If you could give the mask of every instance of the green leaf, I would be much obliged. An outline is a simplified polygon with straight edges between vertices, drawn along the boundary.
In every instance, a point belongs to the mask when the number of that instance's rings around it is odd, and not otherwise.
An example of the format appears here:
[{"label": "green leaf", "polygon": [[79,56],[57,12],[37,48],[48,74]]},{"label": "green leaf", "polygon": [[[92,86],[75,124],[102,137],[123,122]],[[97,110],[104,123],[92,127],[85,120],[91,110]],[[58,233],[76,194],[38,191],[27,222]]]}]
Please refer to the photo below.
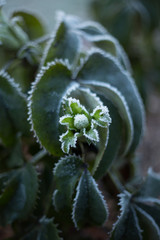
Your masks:
[{"label": "green leaf", "polygon": [[134,134],[132,143],[130,151],[134,151],[138,145],[142,135],[144,126],[144,115],[142,103],[139,95],[133,80],[129,74],[123,70],[118,61],[110,55],[108,54],[103,53],[99,51],[97,51],[92,53],[84,63],[79,72],[76,78],[80,81],[92,81],[103,82],[109,84],[113,87],[117,89],[125,99],[128,105],[129,110],[133,121]]},{"label": "green leaf", "polygon": [[45,34],[45,29],[44,27],[37,17],[27,12],[21,11],[15,11],[12,15],[11,17],[13,18],[17,18],[19,20],[18,23],[21,28],[28,34],[30,40],[33,40],[42,36]]},{"label": "green leaf", "polygon": [[80,83],[89,88],[95,92],[102,95],[107,99],[110,100],[117,109],[120,114],[121,117],[125,123],[126,127],[126,141],[124,150],[124,154],[126,154],[130,147],[133,137],[133,123],[129,109],[127,103],[125,99],[117,89],[109,84],[93,81],[80,81],[82,82]]},{"label": "green leaf", "polygon": [[9,157],[6,162],[6,164],[9,168],[20,167],[24,164],[23,154],[22,149],[22,144],[20,139],[19,136],[17,140],[16,138],[15,145],[14,143],[13,147],[11,147],[10,151],[11,153]]},{"label": "green leaf", "polygon": [[96,22],[91,21],[88,21],[78,24],[77,29],[80,31],[82,31],[84,36],[90,39],[93,39],[94,36],[99,36],[100,34],[100,36],[105,34],[107,33],[106,29],[101,26],[103,25],[101,25]]},{"label": "green leaf", "polygon": [[154,219],[146,212],[144,211],[140,208],[136,207],[137,212],[140,222],[140,226],[142,227],[143,231],[143,239],[148,240],[152,239],[157,240],[159,240],[160,238],[160,230]]},{"label": "green leaf", "polygon": [[60,145],[59,137],[61,133],[60,130],[59,122],[61,107],[62,99],[66,93],[66,91],[74,84],[71,81],[71,72],[64,63],[59,61],[60,62],[56,62],[50,63],[38,74],[35,82],[32,89],[29,99],[29,108],[30,120],[33,126],[33,130],[35,131],[37,137],[43,146],[51,153],[58,156],[62,155],[62,151]]},{"label": "green leaf", "polygon": [[158,205],[159,204],[155,205],[149,205],[149,202],[148,204],[144,203],[137,203],[137,206],[140,208],[153,218],[156,223],[159,227],[160,229],[160,204]]},{"label": "green leaf", "polygon": [[61,147],[63,152],[65,153],[69,153],[70,149],[70,147],[74,147],[74,148],[76,147],[77,137],[78,133],[74,133],[70,130],[66,130],[68,131],[60,136],[60,141],[62,142],[62,146]]},{"label": "green leaf", "polygon": [[22,240],[52,240],[50,239],[57,240],[63,240],[59,237],[59,233],[54,223],[53,224],[53,219],[48,219],[44,217],[43,218],[39,220],[38,226],[36,227],[24,237],[23,236]]},{"label": "green leaf", "polygon": [[56,32],[54,37],[51,37],[51,40],[49,40],[48,44],[46,47],[43,58],[42,63],[42,65],[46,65],[47,62],[55,60],[55,58],[62,59],[68,59],[71,64],[76,60],[79,47],[79,39],[78,35],[72,25],[69,16],[62,16],[62,18],[58,28]]},{"label": "green leaf", "polygon": [[160,196],[160,174],[158,174],[152,171],[152,169],[149,169],[148,172],[148,174],[144,182],[135,194],[135,198],[140,199],[145,198],[143,199],[152,198],[159,198]]},{"label": "green leaf", "polygon": [[74,124],[74,120],[72,115],[68,114],[63,116],[62,116],[59,121],[60,121],[61,126],[62,125],[64,125],[68,126],[69,129],[75,129]]},{"label": "green leaf", "polygon": [[136,213],[134,209],[130,204],[131,196],[128,192],[124,192],[126,193],[120,194],[121,199],[120,203],[121,207],[121,214],[118,220],[114,226],[113,229],[111,237],[111,240],[136,240],[142,240],[141,230],[140,228],[138,219]]},{"label": "green leaf", "polygon": [[4,145],[5,144],[7,146],[13,145],[15,140],[16,131],[12,125],[11,121],[10,120],[4,104],[2,101],[2,99],[0,96],[0,137]]},{"label": "green leaf", "polygon": [[[133,239],[129,237],[131,237],[131,233],[135,233],[137,232],[141,233],[141,237],[140,239],[145,239],[148,240],[153,239],[157,240],[160,239],[160,227],[159,229],[160,223],[159,224],[160,216],[159,218],[160,210],[160,200],[155,198],[157,194],[156,195],[154,186],[154,191],[149,193],[155,193],[155,196],[148,195],[147,188],[151,188],[151,181],[154,185],[158,186],[159,182],[153,181],[154,180],[147,176],[146,181],[139,186],[138,190],[135,191],[135,193],[131,194],[125,191],[123,194],[120,194],[121,215],[118,220],[114,227],[114,229],[112,233],[112,238],[110,239]],[[152,172],[152,176],[158,180],[159,176],[156,175],[159,175]],[[131,219],[129,219],[133,214],[134,212],[135,219],[131,221]],[[142,189],[142,195],[138,194],[137,195],[137,191],[139,194]],[[139,239],[138,237],[135,236],[135,239]],[[120,234],[121,238],[117,238]],[[135,226],[135,229],[133,229],[133,226]],[[150,184],[147,185],[146,182]],[[147,193],[146,195],[143,193]],[[132,210],[132,215],[131,213]],[[131,223],[130,225],[128,224]],[[139,229],[141,228],[142,230]]]},{"label": "green leaf", "polygon": [[13,77],[15,81],[20,87],[23,93],[28,93],[29,89],[30,91],[31,83],[34,79],[35,72],[37,71],[37,66],[32,66],[25,60],[27,59],[15,59],[10,65],[8,69],[8,73]]},{"label": "green leaf", "polygon": [[99,135],[97,130],[95,129],[91,129],[87,131],[88,130],[84,129],[84,136],[90,140],[90,141],[97,142],[99,141]]},{"label": "green leaf", "polygon": [[74,191],[75,186],[82,172],[82,168],[83,164],[82,160],[78,157],[74,155],[70,155],[60,159],[58,163],[56,165],[54,169],[54,178],[56,182],[56,186],[57,190],[54,193],[54,203],[56,210],[58,210],[62,209],[66,206],[70,207],[73,193]]},{"label": "green leaf", "polygon": [[29,125],[27,121],[28,116],[27,115],[27,104],[26,100],[25,95],[22,94],[21,91],[16,84],[15,84],[13,79],[11,79],[9,75],[3,71],[1,71],[0,74],[0,83],[1,81],[0,88],[0,137],[5,145],[11,145],[14,143],[15,137],[17,132],[22,132],[20,133],[29,135]]},{"label": "green leaf", "polygon": [[123,136],[122,131],[123,133],[123,128],[122,121],[119,114],[117,110],[111,102],[107,100],[102,96],[100,96],[102,101],[103,101],[104,105],[106,105],[109,109],[110,116],[112,120],[112,122],[109,128],[109,134],[108,143],[101,161],[100,162],[98,166],[94,175],[95,179],[99,179],[104,176],[111,165],[116,158],[120,149],[122,142]]},{"label": "green leaf", "polygon": [[105,106],[97,106],[91,114],[91,115],[93,119],[92,121],[93,125],[95,124],[101,127],[107,128],[111,122],[111,117],[110,119],[108,108]]},{"label": "green leaf", "polygon": [[0,209],[1,213],[0,218],[0,223],[3,225],[9,224],[13,222],[14,220],[18,219],[22,219],[26,218],[33,208],[35,204],[37,195],[38,187],[38,183],[37,174],[33,166],[28,163],[27,165],[22,168],[14,170],[5,174],[5,178],[1,177],[2,181],[5,179],[4,185],[4,189],[0,197]]},{"label": "green leaf", "polygon": [[101,193],[98,188],[96,183],[92,176],[90,174],[88,170],[85,170],[82,175],[78,184],[77,189],[76,198],[75,196],[74,202],[72,216],[76,228],[80,228],[86,225],[87,224],[99,225],[103,224],[106,220],[108,216],[108,210],[105,202]]},{"label": "green leaf", "polygon": [[69,105],[71,113],[76,114],[84,114],[88,116],[88,113],[84,106],[81,105],[79,101],[80,100],[76,100],[72,98],[67,99],[69,100]]},{"label": "green leaf", "polygon": [[[81,87],[77,88],[70,93],[70,96],[79,100],[82,105],[90,112],[92,113],[94,109],[98,106],[102,106],[103,105],[99,97],[98,97],[87,88],[79,88]],[[89,167],[93,175],[96,170],[103,156],[105,149],[107,145],[108,138],[109,132],[109,128],[107,128],[97,127],[97,129],[99,137],[99,141],[97,142],[95,142],[98,152],[96,155],[95,159],[91,162]],[[92,136],[94,133],[94,139],[96,139],[92,141],[98,140],[98,136],[97,135],[94,130],[94,132],[92,132]]]},{"label": "green leaf", "polygon": [[96,37],[96,38],[92,40],[96,46],[97,47],[114,56],[115,56],[125,69],[131,72],[131,66],[128,58],[127,55],[117,40],[113,36],[108,33],[107,34],[102,36]]},{"label": "green leaf", "polygon": [[95,22],[89,21],[90,22],[85,22],[78,25],[77,29],[81,31],[83,35],[86,39],[87,40],[95,46],[107,52],[116,57],[129,72],[131,72],[131,68],[129,60],[125,52],[119,43],[116,38],[115,38],[104,28],[99,24]]},{"label": "green leaf", "polygon": [[41,58],[42,50],[40,46],[41,45],[37,45],[39,44],[33,42],[29,42],[29,43],[23,46],[18,52],[18,58],[22,60],[22,66],[26,64],[23,61],[24,60],[27,60],[27,64],[28,62],[30,69],[32,65],[33,70],[35,66],[40,64],[39,63]]},{"label": "green leaf", "polygon": [[0,41],[3,46],[5,49],[14,50],[14,51],[19,49],[22,45],[26,44],[28,40],[28,36],[27,35],[23,30],[17,23],[16,19],[10,18],[12,19],[8,19],[1,11],[0,16],[0,23],[1,21],[0,30]]},{"label": "green leaf", "polygon": [[[110,1],[100,0],[94,0],[92,4],[92,7],[95,14],[98,19],[113,35],[119,39],[122,44],[126,47],[126,46],[129,41],[133,31],[138,27],[141,27],[139,26],[142,22],[141,17],[142,19],[148,17],[148,12],[147,15],[145,10],[144,12],[144,8],[142,4],[142,1],[130,1],[132,2],[124,1],[118,2],[115,0]],[[149,25],[146,22],[145,23],[145,25]],[[137,23],[140,24],[137,26]]]}]

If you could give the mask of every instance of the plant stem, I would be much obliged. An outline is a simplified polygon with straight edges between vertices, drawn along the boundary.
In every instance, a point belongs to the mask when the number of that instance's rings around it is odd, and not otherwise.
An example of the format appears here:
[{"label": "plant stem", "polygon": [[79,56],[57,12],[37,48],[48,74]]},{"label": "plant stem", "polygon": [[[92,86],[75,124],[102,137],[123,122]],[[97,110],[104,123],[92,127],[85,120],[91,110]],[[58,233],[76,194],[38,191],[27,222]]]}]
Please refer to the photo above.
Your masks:
[{"label": "plant stem", "polygon": [[44,42],[47,41],[52,38],[49,34],[44,36],[43,36],[33,41],[34,43],[39,44]]},{"label": "plant stem", "polygon": [[112,172],[114,171],[111,171],[108,173],[114,184],[119,192],[123,192],[124,191],[124,187],[122,183],[121,183],[119,179],[115,173]]},{"label": "plant stem", "polygon": [[85,163],[85,151],[84,146],[82,142],[79,143],[81,150],[82,155],[82,159]]},{"label": "plant stem", "polygon": [[32,157],[31,162],[33,165],[36,165],[43,157],[47,155],[47,151],[45,150],[43,150],[37,153],[37,154]]}]

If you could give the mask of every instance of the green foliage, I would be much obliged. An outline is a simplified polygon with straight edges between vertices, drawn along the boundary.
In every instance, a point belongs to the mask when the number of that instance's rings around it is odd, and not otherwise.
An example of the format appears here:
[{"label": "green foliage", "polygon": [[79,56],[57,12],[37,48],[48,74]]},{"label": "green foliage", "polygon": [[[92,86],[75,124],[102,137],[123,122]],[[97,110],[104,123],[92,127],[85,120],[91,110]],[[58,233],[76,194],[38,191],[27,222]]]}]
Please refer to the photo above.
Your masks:
[{"label": "green foliage", "polygon": [[25,164],[27,165],[19,169],[9,171],[9,172],[1,174],[0,177],[2,187],[3,186],[1,195],[0,196],[0,210],[1,208],[0,224],[4,225],[12,223],[14,220],[26,218],[31,211],[32,211],[35,204],[36,198],[37,197],[38,185],[37,174],[34,168],[31,164]]},{"label": "green foliage", "polygon": [[[92,0],[91,3],[91,12],[95,18],[103,24],[121,43],[128,54],[134,71],[134,75],[136,78],[136,82],[145,103],[147,103],[148,98],[149,86],[155,86],[159,88],[160,83],[159,80],[160,65],[159,64],[160,60],[159,55],[159,48],[157,44],[160,28],[159,30],[160,18],[160,2],[156,0],[138,0],[134,1],[130,0],[123,1],[123,0],[118,1],[114,0]],[[103,42],[100,43],[103,45]]]},{"label": "green foliage", "polygon": [[[68,239],[77,238],[76,229],[99,226],[106,223],[109,213],[107,201],[112,192],[109,188],[109,184],[100,179],[106,175],[114,179],[116,174],[117,179],[113,184],[121,187],[121,166],[132,166],[135,152],[139,144],[144,131],[144,114],[143,105],[131,74],[130,63],[123,49],[115,38],[110,35],[101,25],[93,22],[83,22],[78,18],[60,14],[59,23],[54,34],[45,35],[45,29],[39,20],[31,14],[21,11],[14,12],[9,19],[5,17],[0,8],[0,51],[1,55],[0,64],[0,198],[0,224],[4,226],[9,224],[13,232],[13,239],[38,239],[42,240],[61,239],[61,235]],[[124,185],[125,190],[120,196],[121,214],[112,232],[111,239],[150,239],[151,230],[157,240],[159,236],[159,176],[150,171],[145,181],[136,191],[133,184],[131,190]],[[63,233],[58,232],[55,222],[59,223]],[[108,189],[104,198],[99,186],[103,190]],[[98,185],[95,180],[99,180]]]},{"label": "green foliage", "polygon": [[61,155],[62,153],[60,146],[59,137],[60,134],[59,129],[59,119],[60,115],[61,105],[62,98],[70,85],[71,73],[70,71],[64,63],[60,61],[60,62],[51,63],[39,73],[33,86],[29,101],[30,116],[30,120],[32,124],[38,138],[42,145],[51,153],[55,155]]},{"label": "green foliage", "polygon": [[76,33],[74,27],[76,20],[76,19],[69,16],[65,16],[62,12],[59,17],[59,25],[56,32],[51,38],[48,43],[48,44],[45,49],[42,62],[42,65],[46,65],[48,62],[52,61],[56,58],[66,60],[64,59],[68,59],[69,62],[72,63],[75,61],[77,55],[77,51],[79,48],[80,41],[79,43],[79,37]]},{"label": "green foliage", "polygon": [[76,192],[76,196],[74,200],[74,203],[72,215],[75,226],[79,228],[86,225],[84,224],[89,224],[99,225],[103,224],[106,220],[108,216],[108,210],[105,202],[102,195],[98,189],[98,188],[95,181],[91,175],[90,174],[88,170],[84,170],[84,171],[79,181]]},{"label": "green foliage", "polygon": [[158,198],[160,195],[160,175],[155,173],[150,169],[147,176],[145,181],[140,185],[138,190],[136,190],[131,194],[126,191],[120,195],[121,214],[117,222],[114,227],[111,239],[144,239],[148,240],[153,239],[158,240],[160,237],[159,219],[160,205],[160,201]]},{"label": "green foliage", "polygon": [[[11,145],[14,143],[16,135],[18,132],[22,134],[28,134],[29,130],[29,125],[27,121],[27,105],[26,96],[22,94],[21,90],[17,86],[14,81],[6,72],[2,71],[0,73],[0,80],[1,84],[0,93],[0,116],[1,114],[0,121],[0,136],[2,140],[5,145]],[[6,128],[5,130],[5,126],[6,124]]]},{"label": "green foliage", "polygon": [[76,184],[82,172],[83,165],[83,161],[78,157],[73,155],[71,156],[67,156],[63,158],[61,158],[57,164],[54,169],[54,176],[56,183],[57,188],[54,193],[54,199],[53,199],[56,210],[58,210],[63,209],[65,205],[69,207],[70,207],[72,198]]},{"label": "green foliage", "polygon": [[48,219],[44,217],[41,220],[40,218],[38,225],[29,233],[23,238],[21,239],[24,240],[51,240],[49,239],[61,240],[61,237],[60,239],[59,234],[55,225],[53,222],[53,219]]}]

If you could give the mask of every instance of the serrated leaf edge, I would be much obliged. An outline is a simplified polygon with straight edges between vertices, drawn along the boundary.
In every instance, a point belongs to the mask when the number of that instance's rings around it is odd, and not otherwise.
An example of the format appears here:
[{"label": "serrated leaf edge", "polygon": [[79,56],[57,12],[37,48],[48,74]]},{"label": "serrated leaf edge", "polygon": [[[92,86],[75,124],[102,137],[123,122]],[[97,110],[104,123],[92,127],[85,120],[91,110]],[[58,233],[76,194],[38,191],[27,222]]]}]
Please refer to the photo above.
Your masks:
[{"label": "serrated leaf edge", "polygon": [[50,67],[56,66],[56,64],[60,64],[64,66],[65,68],[66,66],[68,70],[71,70],[71,68],[68,62],[69,61],[66,61],[62,59],[56,59],[54,60],[56,61],[48,62],[46,66],[43,66],[37,75],[34,82],[31,85],[31,90],[29,91],[28,92],[29,95],[27,101],[28,99],[28,105],[27,103],[28,111],[28,118],[27,120],[29,121],[30,125],[31,126],[30,131],[33,132],[33,137],[36,138],[36,142],[40,144],[40,147],[48,152],[44,146],[42,145],[40,140],[36,133],[36,131],[34,129],[34,125],[32,119],[32,111],[31,107],[32,103],[32,95],[34,91],[36,88],[37,83],[40,81],[46,71],[50,69]]},{"label": "serrated leaf edge", "polygon": [[87,56],[82,59],[81,64],[76,70],[75,75],[75,77],[78,81],[79,83],[78,75],[79,71],[81,71],[85,64],[93,54],[99,54],[103,56],[103,57],[111,60],[120,70],[127,78],[128,80],[131,84],[134,90],[135,96],[136,94],[137,100],[138,100],[142,115],[142,123],[143,121],[141,133],[138,144],[137,145],[141,142],[140,141],[144,135],[146,124],[145,117],[144,106],[139,94],[135,83],[129,72],[124,69],[119,61],[112,55],[98,48],[93,47],[88,51]]},{"label": "serrated leaf edge", "polygon": [[[124,156],[127,153],[132,143],[134,132],[133,123],[129,108],[125,98],[124,97],[118,89],[114,87],[110,84],[102,82],[90,81],[86,80],[88,81],[83,82],[85,81],[79,81],[81,84],[85,85],[90,84],[94,86],[99,86],[103,87],[103,86],[108,88],[109,89],[113,92],[117,94],[120,99],[122,99],[123,104],[124,103],[127,115],[129,121],[131,136],[130,135],[130,140],[127,145],[123,154]],[[95,91],[98,93],[103,95],[104,94],[100,92],[102,91]]]},{"label": "serrated leaf edge", "polygon": [[[42,58],[41,57],[40,68],[41,68],[46,65],[44,65],[45,59],[46,57],[50,47],[55,39],[59,28],[61,24],[64,20],[66,17],[66,19],[71,17],[75,17],[74,18],[76,17],[71,15],[67,15],[62,11],[57,11],[56,14],[56,24],[55,29],[50,36],[50,38],[46,45],[45,49],[44,50]],[[77,54],[76,54],[75,58],[76,60],[80,52],[81,45],[80,38],[79,39],[79,45],[77,50]],[[71,66],[68,59],[64,59],[65,62],[66,60],[67,65],[71,67],[69,68],[72,68],[72,64]],[[75,32],[77,31],[74,29],[70,29],[70,31]],[[61,59],[57,58],[55,59],[53,60],[55,61],[57,59],[59,60]]]},{"label": "serrated leaf edge", "polygon": [[26,99],[26,96],[23,92],[22,94],[22,90],[19,84],[15,82],[14,78],[11,77],[6,71],[2,69],[1,71],[0,69],[0,77],[2,77],[6,79],[13,88],[17,91],[19,95],[25,99]]},{"label": "serrated leaf edge", "polygon": [[143,210],[139,207],[135,205],[135,209],[141,214],[150,220],[155,228],[160,239],[160,229],[156,222],[155,221],[152,217],[152,216],[147,213],[147,212]]},{"label": "serrated leaf edge", "polygon": [[61,157],[57,163],[55,163],[55,165],[53,169],[53,175],[55,175],[56,170],[61,163],[63,161],[67,160],[69,158],[79,158],[77,159],[81,160],[81,157],[78,155],[74,154],[70,154],[68,155],[63,156],[65,157]]},{"label": "serrated leaf edge", "polygon": [[[77,201],[80,191],[80,186],[82,181],[82,177],[84,173],[84,171],[81,176],[78,184],[76,189],[76,193],[75,197],[73,201],[72,213],[71,214],[72,220],[74,224],[76,229],[78,230],[80,229],[77,224],[75,217],[75,210]],[[107,214],[106,218],[104,222],[104,224],[107,220],[109,213],[108,207],[103,195],[101,191],[99,190],[98,185],[92,176],[93,175],[90,175],[93,185],[95,185],[95,188],[97,192],[98,192],[101,199],[106,210]]]},{"label": "serrated leaf edge", "polygon": [[102,25],[97,22],[93,21],[84,21],[86,22],[82,22],[77,25],[77,29],[80,31],[84,31],[80,29],[83,28],[87,27],[92,26],[96,28],[102,32],[102,34],[106,34],[107,32],[107,31]]}]

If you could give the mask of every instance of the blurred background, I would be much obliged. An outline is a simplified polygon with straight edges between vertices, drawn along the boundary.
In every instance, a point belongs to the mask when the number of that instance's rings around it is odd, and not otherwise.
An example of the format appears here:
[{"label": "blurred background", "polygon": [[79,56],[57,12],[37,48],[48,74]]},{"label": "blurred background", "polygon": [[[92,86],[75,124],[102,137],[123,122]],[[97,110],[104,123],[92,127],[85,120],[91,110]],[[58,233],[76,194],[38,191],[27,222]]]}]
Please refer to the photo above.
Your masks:
[{"label": "blurred background", "polygon": [[49,31],[52,31],[54,27],[56,11],[63,11],[68,14],[76,15],[80,17],[85,20],[86,19],[90,19],[91,15],[90,12],[91,0],[75,0],[77,1],[71,0],[44,0],[46,1],[40,0],[6,0],[7,4],[4,8],[6,13],[8,14],[13,11],[16,10],[20,9],[24,9],[36,14],[40,17]]},{"label": "blurred background", "polygon": [[146,109],[146,129],[144,139],[139,150],[139,157],[142,171],[145,176],[149,165],[156,171],[160,171],[160,1],[158,0],[80,0],[26,0],[7,0],[4,9],[8,16],[13,10],[26,9],[30,12],[35,14],[40,18],[49,32],[53,32],[55,25],[56,11],[64,11],[65,13],[79,16],[83,20],[92,20],[100,22],[112,34],[117,38],[125,50],[131,62],[133,76],[139,89],[141,95]]}]

